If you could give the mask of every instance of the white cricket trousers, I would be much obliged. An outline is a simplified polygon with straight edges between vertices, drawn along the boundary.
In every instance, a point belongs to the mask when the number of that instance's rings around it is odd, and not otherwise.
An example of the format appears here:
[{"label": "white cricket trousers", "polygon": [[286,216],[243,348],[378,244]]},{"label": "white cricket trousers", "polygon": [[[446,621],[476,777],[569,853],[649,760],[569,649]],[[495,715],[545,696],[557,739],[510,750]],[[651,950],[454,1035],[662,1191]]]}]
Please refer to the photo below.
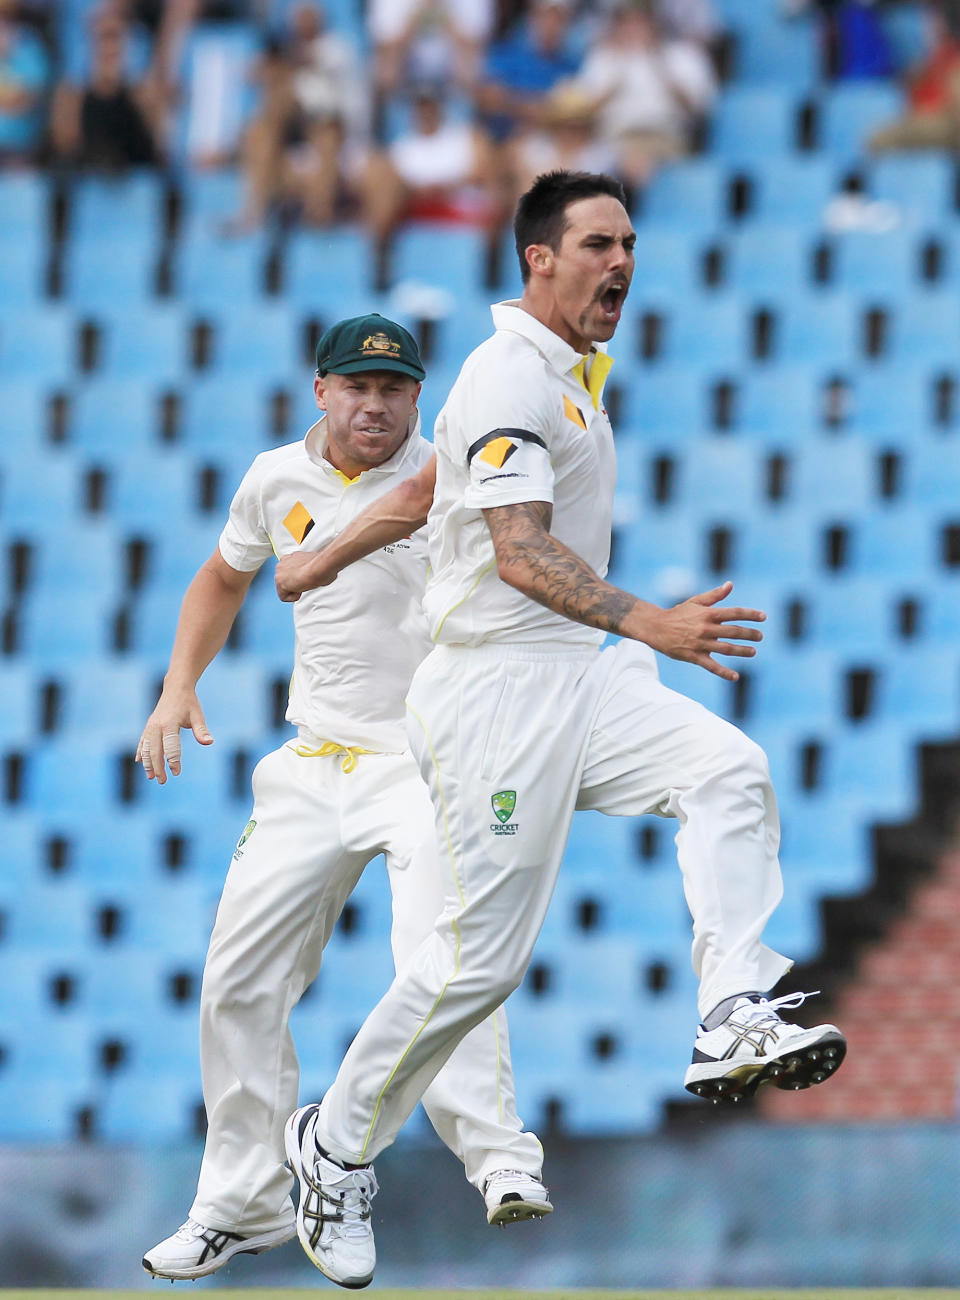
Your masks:
[{"label": "white cricket trousers", "polygon": [[464,1033],[504,1001],[522,980],[551,898],[575,807],[617,815],[654,813],[678,819],[677,854],[693,923],[692,961],[698,977],[700,1017],[729,995],[770,989],[792,964],[760,942],[765,923],[781,897],[778,817],[764,752],[736,728],[659,682],[652,652],[637,643],[622,642],[603,651],[525,646],[438,647],[417,670],[407,699],[410,743],[430,788],[448,866],[446,905],[437,925],[361,1027],[321,1105],[317,1141],[340,1161],[366,1163],[391,1142],[423,1091]]},{"label": "white cricket trousers", "polygon": [[[298,1103],[299,1066],[289,1026],[290,1013],[320,969],[322,954],[345,902],[368,861],[385,853],[393,903],[391,942],[398,969],[430,932],[444,900],[430,798],[411,755],[360,755],[353,771],[343,771],[343,755],[300,757],[292,743],[264,757],[253,774],[253,829],[238,848],[227,876],[207,956],[200,1005],[201,1069],[208,1130],[192,1217],[209,1227],[254,1233],[292,1222],[291,1177],[284,1165],[283,1125]],[[464,1040],[423,1097],[426,1112],[442,1140],[464,1162],[468,1179],[479,1188],[491,1170],[508,1167],[540,1175],[543,1151],[535,1135],[523,1132],[516,1111],[505,1015],[485,1018]]]}]

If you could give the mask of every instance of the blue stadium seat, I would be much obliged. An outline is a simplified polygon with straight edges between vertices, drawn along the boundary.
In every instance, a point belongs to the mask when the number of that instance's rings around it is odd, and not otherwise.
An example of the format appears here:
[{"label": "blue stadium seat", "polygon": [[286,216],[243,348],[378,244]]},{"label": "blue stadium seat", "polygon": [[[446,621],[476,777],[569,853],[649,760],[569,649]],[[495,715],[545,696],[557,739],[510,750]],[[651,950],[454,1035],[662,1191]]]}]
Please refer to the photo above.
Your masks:
[{"label": "blue stadium seat", "polygon": [[929,52],[929,15],[925,10],[908,5],[887,7],[881,11],[882,24],[885,37],[892,46],[899,68],[906,69],[921,61]]},{"label": "blue stadium seat", "polygon": [[895,597],[884,577],[851,578],[837,575],[828,580],[821,580],[811,589],[807,603],[807,621],[805,641],[813,646],[829,649],[848,657],[853,655],[864,657],[871,663],[877,656],[890,654],[895,633]]},{"label": "blue stadium seat", "polygon": [[160,389],[145,379],[108,378],[90,378],[74,387],[71,394],[73,402],[69,427],[70,444],[87,452],[110,452],[115,449],[123,453],[134,447],[146,451],[156,444]]},{"label": "blue stadium seat", "polygon": [[190,518],[199,508],[197,464],[177,449],[169,450],[156,451],[150,459],[150,476],[144,475],[142,457],[134,454],[98,457],[95,463],[107,470],[107,506],[110,518],[125,529],[135,532],[169,528],[174,520],[184,517]]},{"label": "blue stadium seat", "polygon": [[12,448],[0,449],[0,520],[8,536],[18,529],[34,527],[38,520],[61,520],[67,523],[78,517],[80,502],[80,482],[78,468],[71,454],[61,450],[45,452],[17,443],[17,454],[7,459]]},{"label": "blue stadium seat", "polygon": [[729,164],[752,164],[758,158],[792,153],[795,147],[798,93],[794,87],[761,87],[734,85],[719,99],[713,114],[710,133],[711,150],[717,158]]},{"label": "blue stadium seat", "polygon": [[902,213],[927,226],[936,225],[955,213],[956,167],[954,159],[945,152],[931,150],[918,153],[896,153],[875,159],[870,166],[868,176],[869,189],[873,197],[894,202]]},{"label": "blue stadium seat", "polygon": [[83,1012],[96,1022],[139,1015],[141,1026],[148,1031],[152,1021],[178,1008],[172,991],[175,975],[182,973],[188,975],[194,983],[193,996],[185,1005],[193,1010],[194,1024],[199,997],[199,979],[202,969],[203,953],[186,963],[182,955],[150,949],[140,952],[128,945],[102,944],[88,949],[78,963],[80,1002]]},{"label": "blue stadium seat", "polygon": [[51,385],[64,384],[74,378],[77,356],[77,327],[75,317],[69,309],[60,305],[26,309],[21,301],[10,303],[0,302],[0,378],[34,379]]},{"label": "blue stadium seat", "polygon": [[821,59],[818,27],[811,21],[770,20],[758,17],[757,21],[741,29],[737,34],[735,67],[737,83],[772,84],[795,87],[801,90],[811,88],[820,77]]},{"label": "blue stadium seat", "polygon": [[439,286],[453,295],[457,304],[476,296],[482,290],[487,252],[487,235],[481,228],[417,222],[402,226],[396,235],[392,253],[392,275],[398,285],[408,280]]},{"label": "blue stadium seat", "polygon": [[217,514],[206,517],[180,521],[175,533],[153,532],[147,578],[146,599],[150,600],[158,592],[165,596],[164,611],[172,616],[171,635],[176,622],[179,602],[200,566],[217,549],[218,541],[225,519]]},{"label": "blue stadium seat", "polygon": [[642,241],[644,229],[651,225],[664,227],[670,231],[711,232],[722,226],[726,216],[726,168],[714,158],[705,157],[668,165],[655,174],[643,196],[643,220],[637,232]]},{"label": "blue stadium seat", "polygon": [[[917,291],[904,295],[891,313],[891,334],[888,351],[892,359],[903,362],[924,363],[930,368],[941,366],[945,368],[954,368],[960,355],[960,305],[957,298],[956,280],[952,275],[950,287]],[[955,246],[960,253],[960,242]]]},{"label": "blue stadium seat", "polygon": [[245,787],[243,799],[233,797],[233,753],[228,746],[199,747],[188,733],[182,740],[182,775],[159,786],[156,782],[136,781],[135,786],[135,806],[158,818],[162,817],[174,824],[177,820],[201,817],[211,808],[223,808],[242,803],[245,808],[249,803],[249,787]]},{"label": "blue stadium seat", "polygon": [[214,353],[214,367],[221,372],[243,373],[279,382],[295,376],[302,360],[303,344],[297,319],[286,303],[277,303],[253,308],[223,309],[215,322]]},{"label": "blue stadium seat", "polygon": [[832,725],[842,718],[841,663],[838,652],[834,649],[814,650],[805,645],[790,650],[768,655],[762,648],[755,662],[750,667],[751,680],[750,715],[760,724],[803,725],[814,729]]},{"label": "blue stadium seat", "polygon": [[62,670],[77,660],[109,653],[112,641],[112,621],[119,603],[117,593],[89,590],[37,596],[26,601],[18,613],[19,636],[18,649],[44,671]]},{"label": "blue stadium seat", "polygon": [[665,320],[664,361],[675,364],[694,364],[713,367],[718,370],[739,368],[748,358],[747,313],[744,302],[735,295],[701,297],[690,297],[677,301]]},{"label": "blue stadium seat", "polygon": [[872,515],[857,520],[851,531],[851,571],[855,573],[883,575],[889,581],[922,580],[935,570],[938,560],[937,550],[938,524],[925,510],[912,507],[894,508],[877,509]]},{"label": "blue stadium seat", "polygon": [[175,263],[175,281],[178,297],[191,309],[200,314],[221,312],[227,303],[252,305],[262,300],[265,292],[265,266],[268,249],[265,232],[218,238],[203,237],[197,226],[207,219],[201,216],[193,219],[180,243]]},{"label": "blue stadium seat", "polygon": [[121,239],[107,235],[83,240],[75,239],[69,244],[64,268],[66,297],[77,309],[94,314],[117,307],[136,306],[149,303],[155,299],[158,250],[150,239],[125,237]]},{"label": "blue stadium seat", "polygon": [[352,226],[344,226],[318,232],[298,230],[291,233],[286,248],[285,273],[285,293],[288,300],[304,313],[317,315],[328,326],[341,316],[337,305],[342,294],[354,298],[372,283],[372,253],[369,241],[362,231]]},{"label": "blue stadium seat", "polygon": [[33,1071],[0,1071],[0,1138],[3,1142],[37,1146],[68,1143],[78,1137],[78,1114],[89,1102],[89,1084],[85,1078],[68,1075],[38,1080]]},{"label": "blue stadium seat", "polygon": [[763,468],[759,448],[750,441],[731,439],[703,438],[684,446],[677,468],[675,498],[678,504],[708,513],[721,503],[724,511],[749,512],[761,504]]},{"label": "blue stadium seat", "polygon": [[[693,699],[720,716],[728,717],[730,713],[732,692],[730,683],[695,666],[677,661],[661,655],[658,659],[659,678],[665,686]],[[697,589],[708,589],[719,582],[719,576],[698,577]]]},{"label": "blue stadium seat", "polygon": [[187,168],[179,175],[187,222],[198,237],[212,239],[221,236],[223,222],[238,215],[242,206],[244,183],[242,171],[238,168],[223,168],[217,169]]},{"label": "blue stadium seat", "polygon": [[856,805],[843,798],[834,798],[828,793],[796,802],[788,801],[782,820],[782,842],[781,857],[787,896],[798,882],[824,895],[841,896],[868,888],[873,876],[873,855],[869,829]]},{"label": "blue stadium seat", "polygon": [[84,177],[76,181],[70,196],[70,237],[72,241],[100,240],[113,239],[119,245],[133,235],[147,236],[156,243],[158,250],[163,218],[162,204],[163,182],[157,172],[143,171],[115,178]]},{"label": "blue stadium seat", "polygon": [[661,1088],[669,1085],[670,1079],[677,1080],[672,1069],[654,1082],[647,1072],[639,1076],[636,1063],[602,1062],[595,1069],[579,1073],[564,1090],[562,1120],[565,1128],[584,1138],[603,1138],[625,1133],[641,1133],[654,1130],[660,1121]]},{"label": "blue stadium seat", "polygon": [[270,431],[269,399],[273,390],[270,384],[258,376],[216,374],[195,379],[184,391],[181,428],[182,441],[198,455],[209,449],[226,449],[247,454],[251,462],[255,455],[275,444]]},{"label": "blue stadium seat", "polygon": [[5,233],[0,216],[0,300],[6,312],[15,307],[30,310],[40,306],[46,289],[49,254],[45,232],[40,228]]},{"label": "blue stadium seat", "polygon": [[788,297],[781,302],[775,338],[776,355],[779,361],[793,364],[801,362],[840,369],[851,366],[859,353],[859,306],[850,295],[838,292],[812,292],[804,296]]},{"label": "blue stadium seat", "polygon": [[885,661],[880,674],[875,715],[879,721],[889,722],[924,740],[945,739],[955,736],[960,728],[960,665],[956,653],[951,653],[942,646],[911,646],[900,650]]},{"label": "blue stadium seat", "polygon": [[920,634],[923,641],[953,647],[960,639],[960,579],[953,573],[928,577],[925,582],[915,582],[910,588],[920,599]]},{"label": "blue stadium seat", "polygon": [[634,529],[627,530],[616,552],[611,570],[611,580],[658,602],[678,600],[697,591],[696,576],[703,562],[699,524],[689,513],[674,508],[647,511]]},{"label": "blue stadium seat", "polygon": [[97,1096],[97,1130],[101,1138],[109,1142],[163,1143],[184,1141],[192,1137],[196,1130],[196,1110],[202,1103],[200,1080],[158,1077],[153,1071],[116,1073],[102,1084]]},{"label": "blue stadium seat", "polygon": [[920,282],[919,248],[914,232],[902,227],[888,232],[851,232],[834,238],[834,283],[839,289],[852,292],[871,302],[896,303],[901,297],[916,291]]},{"label": "blue stadium seat", "polygon": [[[86,891],[69,881],[37,878],[26,887],[22,880],[16,890],[6,883],[0,884],[0,912],[4,917],[4,945],[10,949],[55,952],[66,960],[69,954],[83,951],[93,937],[92,915]],[[31,755],[31,766],[40,767],[41,751]],[[74,750],[73,761],[75,769],[83,767]],[[76,785],[82,785],[85,779],[81,773],[76,773]],[[43,791],[42,780],[38,779],[37,785]]]},{"label": "blue stadium seat", "polygon": [[258,736],[270,728],[269,677],[263,665],[253,656],[220,654],[203,674],[198,689],[208,726],[216,741],[230,743]]},{"label": "blue stadium seat", "polygon": [[40,681],[37,670],[30,663],[17,659],[5,664],[0,683],[0,750],[5,751],[26,747],[35,740],[40,716]]},{"label": "blue stadium seat", "polygon": [[754,208],[757,219],[764,222],[795,226],[806,231],[808,236],[817,233],[821,227],[825,208],[836,192],[838,179],[836,163],[826,155],[772,156],[758,162],[751,170],[754,187]]},{"label": "blue stadium seat", "polygon": [[956,517],[960,511],[960,451],[954,438],[933,438],[928,436],[915,439],[906,458],[906,498],[912,504],[941,517]]},{"label": "blue stadium seat", "polygon": [[658,226],[648,227],[640,223],[637,230],[633,292],[669,295],[676,294],[684,296],[695,291],[701,283],[699,260],[702,250],[686,231],[665,229]]},{"label": "blue stadium seat", "polygon": [[80,521],[52,521],[46,526],[35,525],[20,534],[32,546],[29,588],[31,599],[57,600],[72,593],[87,593],[121,602],[124,573],[124,558],[120,534],[111,521],[91,518]]},{"label": "blue stadium seat", "polygon": [[[162,821],[132,808],[124,807],[112,809],[109,818],[88,819],[76,814],[69,816],[57,809],[47,815],[46,828],[49,834],[62,838],[67,844],[67,867],[71,877],[89,889],[117,880],[126,885],[133,881],[148,881],[165,869],[165,837],[169,833]],[[116,738],[120,745],[133,749],[147,713],[138,719],[128,710],[126,718],[127,732],[122,736],[118,726]],[[146,698],[149,712],[156,700],[156,683],[146,679],[142,698]],[[67,697],[68,731],[77,715],[73,706],[78,702]],[[139,768],[135,775],[135,782],[146,781]],[[86,670],[80,677],[87,678]]]},{"label": "blue stadium seat", "polygon": [[155,383],[176,383],[182,381],[188,369],[188,356],[186,320],[179,304],[164,303],[140,308],[132,307],[104,312],[97,319],[103,330],[102,375],[125,379],[140,378]]},{"label": "blue stadium seat", "polygon": [[0,235],[4,244],[9,237],[20,238],[34,230],[44,237],[48,233],[50,201],[49,180],[42,172],[9,170],[0,175]]},{"label": "blue stadium seat", "polygon": [[35,746],[30,754],[26,775],[26,806],[40,810],[56,808],[58,812],[67,815],[85,807],[91,816],[102,815],[120,800],[120,760],[123,749],[132,749],[133,745],[121,747],[110,741],[86,746],[81,754],[78,749],[75,736],[68,739],[49,740]]},{"label": "blue stadium seat", "polygon": [[[929,429],[933,412],[931,366],[919,355],[912,364],[895,363],[865,367],[852,374],[854,396],[852,426],[858,434],[877,444],[905,449]],[[903,334],[904,319],[898,311],[893,322],[894,352],[898,352],[898,341]],[[933,310],[934,320],[939,314]]]},{"label": "blue stadium seat", "polygon": [[15,460],[26,453],[32,457],[41,451],[44,432],[47,424],[47,407],[49,395],[46,385],[41,381],[12,377],[0,379],[0,408],[3,412],[3,422],[7,446],[0,449],[0,467],[9,459]]},{"label": "blue stadium seat", "polygon": [[[132,638],[134,647],[140,656],[165,665],[168,660],[172,647],[181,605],[187,582],[167,586],[158,584],[150,587],[140,597],[134,606],[132,622],[133,626]],[[193,567],[193,572],[200,567],[201,559]]]},{"label": "blue stadium seat", "polygon": [[702,436],[708,429],[708,386],[705,375],[686,366],[671,367],[665,365],[630,374],[625,392],[624,412],[617,425],[617,434],[635,431],[643,440],[663,438],[666,449]]},{"label": "blue stadium seat", "polygon": [[359,1024],[389,987],[394,977],[394,966],[389,944],[385,943],[382,936],[378,935],[370,939],[333,937],[327,947],[321,970],[313,990],[312,1000],[320,1017],[326,1007],[335,1008],[338,1015],[354,1013]]},{"label": "blue stadium seat", "polygon": [[908,818],[915,812],[917,796],[917,759],[913,743],[901,728],[882,723],[865,723],[857,727],[834,733],[823,749],[821,786],[831,797],[849,799],[859,804],[861,815],[889,822],[897,822]]},{"label": "blue stadium seat", "polygon": [[729,576],[737,578],[741,584],[755,578],[772,578],[789,574],[794,581],[806,582],[815,571],[817,563],[815,530],[811,524],[806,509],[801,507],[783,507],[753,514],[734,526],[733,562],[729,567]]},{"label": "blue stadium seat", "polygon": [[147,879],[131,879],[125,882],[116,877],[109,881],[95,882],[88,887],[91,903],[95,911],[110,906],[118,912],[118,928],[110,947],[121,947],[141,955],[147,952],[162,954],[165,961],[202,962],[208,945],[216,908],[217,894],[210,883],[167,873],[157,873]]},{"label": "blue stadium seat", "polygon": [[738,433],[761,443],[780,448],[787,448],[806,439],[821,427],[822,421],[822,376],[809,366],[795,365],[778,365],[750,370],[742,373],[736,425]]},{"label": "blue stadium seat", "polygon": [[822,95],[819,116],[819,141],[821,148],[839,162],[849,163],[867,154],[867,139],[874,130],[888,124],[900,116],[903,110],[903,97],[898,87],[886,82],[850,81],[834,85]]},{"label": "blue stadium seat", "polygon": [[879,477],[876,452],[869,442],[854,435],[833,436],[821,434],[796,445],[791,454],[788,478],[788,499],[806,511],[808,519],[832,522],[863,514],[872,508],[879,498]]},{"label": "blue stadium seat", "polygon": [[773,290],[778,298],[790,292],[808,290],[812,285],[813,250],[809,232],[796,226],[775,226],[754,222],[738,228],[728,237],[725,282],[733,291],[762,298]]},{"label": "blue stadium seat", "polygon": [[77,746],[92,743],[113,745],[120,749],[134,750],[142,728],[156,701],[156,673],[140,661],[127,657],[111,656],[87,661],[76,668],[64,682],[64,698],[58,731],[65,738],[71,738]]}]

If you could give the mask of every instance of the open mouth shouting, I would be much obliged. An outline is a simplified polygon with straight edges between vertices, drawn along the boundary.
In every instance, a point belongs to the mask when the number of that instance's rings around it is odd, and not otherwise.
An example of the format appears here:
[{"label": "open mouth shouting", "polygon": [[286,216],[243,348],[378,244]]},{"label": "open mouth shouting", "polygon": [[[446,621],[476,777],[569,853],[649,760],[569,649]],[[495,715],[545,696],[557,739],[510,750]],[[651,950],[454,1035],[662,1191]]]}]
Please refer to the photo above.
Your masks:
[{"label": "open mouth shouting", "polygon": [[619,322],[623,305],[628,291],[628,281],[622,277],[617,277],[602,288],[598,296],[598,303],[602,320],[607,324],[615,325]]}]

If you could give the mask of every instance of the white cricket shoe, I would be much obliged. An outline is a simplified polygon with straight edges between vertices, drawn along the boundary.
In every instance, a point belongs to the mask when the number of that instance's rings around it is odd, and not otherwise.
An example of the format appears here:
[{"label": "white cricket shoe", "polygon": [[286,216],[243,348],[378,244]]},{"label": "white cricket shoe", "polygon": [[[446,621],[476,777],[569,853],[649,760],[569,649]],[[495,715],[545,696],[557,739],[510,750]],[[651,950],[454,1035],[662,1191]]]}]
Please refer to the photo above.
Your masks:
[{"label": "white cricket shoe", "polygon": [[494,1170],[485,1180],[483,1190],[489,1224],[503,1226],[509,1223],[544,1217],[554,1210],[549,1200],[548,1191],[541,1180],[525,1172],[509,1169]]},{"label": "white cricket shoe", "polygon": [[686,1089],[707,1100],[740,1100],[768,1081],[785,1090],[803,1089],[828,1079],[840,1065],[846,1053],[846,1039],[834,1025],[826,1024],[807,1029],[783,1020],[778,1009],[800,1006],[810,994],[797,993],[769,1001],[755,995],[739,997],[722,1023],[710,1030],[699,1026],[691,1064],[685,1074],[684,1085]]},{"label": "white cricket shoe", "polygon": [[295,1110],[285,1125],[285,1146],[289,1167],[298,1184],[299,1196],[296,1231],[304,1251],[313,1264],[330,1280],[344,1287],[358,1289],[367,1286],[373,1278],[376,1256],[371,1219],[371,1202],[378,1189],[372,1165],[348,1170],[318,1151],[314,1134],[319,1105],[312,1104]]},{"label": "white cricket shoe", "polygon": [[142,1260],[143,1268],[154,1276],[177,1280],[192,1280],[214,1273],[237,1254],[259,1254],[291,1240],[296,1234],[296,1226],[292,1223],[265,1232],[242,1234],[208,1227],[189,1217],[177,1232],[149,1250]]}]

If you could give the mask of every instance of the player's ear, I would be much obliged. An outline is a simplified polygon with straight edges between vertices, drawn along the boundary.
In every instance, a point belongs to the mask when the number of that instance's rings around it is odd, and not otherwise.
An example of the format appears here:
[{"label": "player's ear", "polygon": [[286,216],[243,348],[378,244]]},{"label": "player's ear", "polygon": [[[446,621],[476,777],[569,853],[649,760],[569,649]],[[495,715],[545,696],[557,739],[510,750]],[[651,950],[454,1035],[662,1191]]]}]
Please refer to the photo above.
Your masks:
[{"label": "player's ear", "polygon": [[322,410],[326,410],[326,386],[324,378],[317,373],[314,380],[314,387],[315,399],[317,407]]},{"label": "player's ear", "polygon": [[533,244],[528,246],[525,252],[528,265],[534,274],[543,275],[552,275],[554,264],[554,253],[548,244]]}]

